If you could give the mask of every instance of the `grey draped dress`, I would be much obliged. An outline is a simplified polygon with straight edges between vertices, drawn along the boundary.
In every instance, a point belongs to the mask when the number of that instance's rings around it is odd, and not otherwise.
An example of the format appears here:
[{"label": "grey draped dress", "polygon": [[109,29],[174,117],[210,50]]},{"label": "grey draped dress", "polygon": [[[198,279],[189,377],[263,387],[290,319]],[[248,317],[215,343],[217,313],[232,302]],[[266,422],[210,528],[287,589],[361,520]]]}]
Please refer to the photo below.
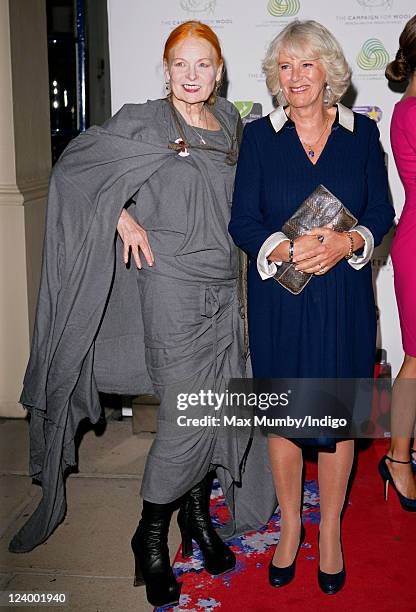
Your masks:
[{"label": "grey draped dress", "polygon": [[[72,141],[56,164],[51,177],[41,279],[33,340],[21,400],[30,412],[30,473],[42,486],[43,496],[39,505],[9,544],[10,552],[27,552],[49,537],[66,513],[64,472],[67,467],[76,464],[74,438],[80,420],[87,417],[95,424],[100,417],[98,391],[127,394],[155,392],[161,400],[157,435],[147,460],[141,494],[149,501],[164,503],[174,500],[200,481],[211,467],[216,467],[231,513],[231,521],[221,535],[225,537],[260,527],[268,519],[276,504],[264,438],[208,426],[178,426],[177,395],[207,390],[224,391],[228,378],[245,376],[247,363],[238,291],[238,256],[228,231],[235,166],[225,164],[225,152],[190,148],[190,156],[182,157],[168,145],[180,137],[167,101],[157,100],[138,105],[127,104],[101,128],[93,127]],[[123,266],[121,240],[115,240],[117,222],[123,207],[130,200],[129,210],[146,229],[155,258],[155,266],[139,269]],[[204,133],[204,137],[211,146],[224,150],[229,148],[229,134],[235,134],[239,116],[233,105],[220,97],[212,110],[226,130]],[[214,412],[208,405],[190,406],[184,414],[197,419]],[[197,142],[198,136],[182,122],[187,140]]]},{"label": "grey draped dress", "polygon": [[[190,406],[183,413],[177,409],[177,398],[204,391],[225,392],[228,378],[245,376],[245,363],[243,351],[243,328],[239,310],[237,289],[238,273],[238,255],[227,229],[230,213],[235,167],[226,163],[226,152],[231,146],[224,131],[193,130],[181,120],[186,140],[191,146],[187,157],[176,156],[145,183],[137,194],[134,212],[139,223],[146,228],[155,258],[154,267],[145,266],[137,274],[144,329],[145,360],[153,387],[160,400],[157,434],[147,460],[141,492],[144,499],[157,503],[166,503],[179,497],[202,479],[210,468],[223,462],[217,427],[213,425],[198,425],[204,415],[221,418],[221,411],[215,411],[213,406],[199,404]],[[169,140],[176,140],[178,128],[167,110]],[[192,150],[192,143],[198,144],[201,133],[206,144],[221,150]],[[195,425],[185,426],[177,424],[180,415],[197,420]],[[230,130],[235,127],[227,123]]]}]

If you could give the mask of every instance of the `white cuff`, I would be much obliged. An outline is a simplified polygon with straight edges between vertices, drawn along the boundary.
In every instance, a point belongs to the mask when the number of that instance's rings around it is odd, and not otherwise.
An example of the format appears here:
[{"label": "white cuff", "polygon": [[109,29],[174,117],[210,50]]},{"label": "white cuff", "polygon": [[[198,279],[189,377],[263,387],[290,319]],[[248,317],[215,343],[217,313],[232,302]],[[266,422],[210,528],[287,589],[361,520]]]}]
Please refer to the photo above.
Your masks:
[{"label": "white cuff", "polygon": [[282,242],[289,239],[283,232],[277,232],[270,235],[262,245],[257,256],[257,269],[263,281],[273,276],[277,270],[277,266],[281,266],[282,262],[268,262],[267,258],[274,249]]},{"label": "white cuff", "polygon": [[371,259],[374,249],[374,238],[370,230],[364,226],[358,225],[351,229],[351,231],[355,231],[361,235],[365,242],[363,248],[363,253],[360,255],[353,254],[353,256],[347,261],[354,269],[358,270],[365,266]]}]

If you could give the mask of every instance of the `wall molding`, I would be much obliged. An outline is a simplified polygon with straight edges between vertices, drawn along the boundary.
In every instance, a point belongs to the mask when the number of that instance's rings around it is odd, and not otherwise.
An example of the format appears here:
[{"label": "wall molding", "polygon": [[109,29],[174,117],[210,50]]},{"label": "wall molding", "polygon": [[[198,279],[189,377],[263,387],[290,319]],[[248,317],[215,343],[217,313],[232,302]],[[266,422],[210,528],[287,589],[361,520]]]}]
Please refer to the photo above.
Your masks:
[{"label": "wall molding", "polygon": [[33,201],[46,198],[48,190],[49,180],[49,176],[19,182],[18,184],[0,184],[0,206],[21,206],[26,205]]},{"label": "wall molding", "polygon": [[5,418],[25,418],[27,414],[27,409],[23,407],[20,403],[12,401],[4,401],[0,400],[0,417]]}]

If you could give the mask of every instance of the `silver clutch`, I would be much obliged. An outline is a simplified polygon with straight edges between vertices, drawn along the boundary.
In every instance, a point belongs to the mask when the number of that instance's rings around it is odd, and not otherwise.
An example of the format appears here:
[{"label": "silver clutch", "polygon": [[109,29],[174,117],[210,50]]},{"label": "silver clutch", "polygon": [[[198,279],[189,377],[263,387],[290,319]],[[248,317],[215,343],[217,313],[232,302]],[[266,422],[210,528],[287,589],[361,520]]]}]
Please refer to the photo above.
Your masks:
[{"label": "silver clutch", "polygon": [[[358,222],[352,213],[343,205],[341,201],[324,186],[320,184],[302,203],[293,215],[286,221],[281,230],[289,239],[293,240],[304,234],[311,229],[331,224],[334,230],[341,232],[351,230]],[[273,278],[294,295],[299,294],[311,279],[313,274],[295,270],[295,264],[284,262],[278,269]]]}]

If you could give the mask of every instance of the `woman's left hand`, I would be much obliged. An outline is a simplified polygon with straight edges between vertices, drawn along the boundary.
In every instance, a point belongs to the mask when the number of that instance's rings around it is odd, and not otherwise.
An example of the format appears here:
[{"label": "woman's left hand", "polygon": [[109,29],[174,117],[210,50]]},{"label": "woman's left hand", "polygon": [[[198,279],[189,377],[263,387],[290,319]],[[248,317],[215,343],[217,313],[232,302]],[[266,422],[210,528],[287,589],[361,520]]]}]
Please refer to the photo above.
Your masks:
[{"label": "woman's left hand", "polygon": [[306,235],[321,237],[322,246],[325,247],[325,251],[320,255],[310,258],[296,264],[296,269],[309,273],[320,275],[324,274],[332,268],[349,253],[350,247],[350,241],[347,234],[343,232],[338,232],[329,227],[322,227],[313,229],[307,232]]}]

